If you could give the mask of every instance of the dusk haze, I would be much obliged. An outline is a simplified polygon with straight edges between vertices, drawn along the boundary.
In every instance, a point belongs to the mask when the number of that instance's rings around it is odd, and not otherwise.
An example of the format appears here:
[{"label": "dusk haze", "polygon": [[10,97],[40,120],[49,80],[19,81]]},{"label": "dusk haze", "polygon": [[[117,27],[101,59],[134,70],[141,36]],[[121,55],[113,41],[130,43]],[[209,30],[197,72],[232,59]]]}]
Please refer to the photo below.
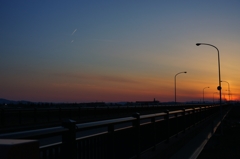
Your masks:
[{"label": "dusk haze", "polygon": [[240,0],[204,0],[198,1],[194,0],[167,0],[139,1],[90,0],[70,1],[56,0],[48,1],[44,0],[38,1],[28,0],[24,1],[14,0],[0,1],[0,70],[1,76],[0,81],[0,98],[17,101],[22,100],[34,102],[64,102],[68,103],[99,102],[124,102],[147,101],[174,102],[175,98],[179,102],[188,102],[193,101],[197,102],[219,100],[218,90],[219,82],[218,51],[213,47],[195,45],[205,43],[213,45],[219,49],[221,73],[222,100],[239,100],[240,95]]}]

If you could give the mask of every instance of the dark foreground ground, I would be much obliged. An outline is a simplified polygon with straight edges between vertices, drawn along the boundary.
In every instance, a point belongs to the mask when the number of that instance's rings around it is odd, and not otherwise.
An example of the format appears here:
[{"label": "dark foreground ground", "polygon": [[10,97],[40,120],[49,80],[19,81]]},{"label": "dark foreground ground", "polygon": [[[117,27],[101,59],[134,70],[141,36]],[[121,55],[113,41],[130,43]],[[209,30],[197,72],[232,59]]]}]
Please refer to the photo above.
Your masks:
[{"label": "dark foreground ground", "polygon": [[234,106],[224,120],[222,124],[223,135],[221,135],[221,127],[219,126],[216,132],[205,146],[203,150],[200,154],[197,159],[240,159],[240,106]]}]

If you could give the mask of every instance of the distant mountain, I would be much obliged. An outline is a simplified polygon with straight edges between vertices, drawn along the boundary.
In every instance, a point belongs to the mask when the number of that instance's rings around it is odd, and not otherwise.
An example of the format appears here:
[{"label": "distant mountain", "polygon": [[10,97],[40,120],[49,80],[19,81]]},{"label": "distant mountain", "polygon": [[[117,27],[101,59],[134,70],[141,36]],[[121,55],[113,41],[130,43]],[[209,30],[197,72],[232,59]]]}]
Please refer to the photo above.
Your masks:
[{"label": "distant mountain", "polygon": [[15,104],[24,103],[22,104],[33,103],[29,101],[22,101],[24,100],[20,101],[9,100],[1,98],[0,99],[0,104]]},{"label": "distant mountain", "polygon": [[5,99],[0,98],[0,104],[6,104],[15,103],[15,101],[13,101]]}]

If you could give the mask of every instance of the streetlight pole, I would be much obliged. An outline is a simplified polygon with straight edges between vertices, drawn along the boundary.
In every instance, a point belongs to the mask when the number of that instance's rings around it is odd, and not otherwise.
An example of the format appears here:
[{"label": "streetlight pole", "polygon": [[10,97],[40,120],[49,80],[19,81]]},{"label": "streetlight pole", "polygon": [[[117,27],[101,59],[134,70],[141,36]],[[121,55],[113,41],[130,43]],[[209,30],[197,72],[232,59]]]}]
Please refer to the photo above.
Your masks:
[{"label": "streetlight pole", "polygon": [[[196,43],[197,46],[203,45],[207,45],[213,47],[217,50],[218,56],[218,66],[219,80],[219,86],[217,88],[219,91],[219,99],[220,113],[220,121],[222,122],[223,115],[222,114],[222,101],[221,97],[222,99],[221,94],[221,82],[220,67],[220,58],[219,51],[217,47],[211,44],[205,43]],[[221,127],[221,134],[223,134],[222,125]]]},{"label": "streetlight pole", "polygon": [[225,81],[220,81],[222,82],[226,82],[228,85],[228,89],[229,101],[230,103],[230,87],[229,82]]},{"label": "streetlight pole", "polygon": [[174,79],[175,87],[175,105],[176,103],[176,79],[177,75],[183,73],[187,73],[185,70],[184,72],[180,72],[176,74]]},{"label": "streetlight pole", "polygon": [[204,87],[203,90],[203,104],[204,102],[204,89],[209,88],[211,87]]}]

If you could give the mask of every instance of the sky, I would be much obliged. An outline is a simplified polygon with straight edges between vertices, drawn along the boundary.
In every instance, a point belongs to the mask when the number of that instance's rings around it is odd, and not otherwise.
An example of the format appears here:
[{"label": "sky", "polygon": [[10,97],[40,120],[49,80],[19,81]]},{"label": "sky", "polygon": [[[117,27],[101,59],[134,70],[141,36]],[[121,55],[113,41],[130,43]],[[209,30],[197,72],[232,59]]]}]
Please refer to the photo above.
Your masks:
[{"label": "sky", "polygon": [[10,0],[8,1],[0,1],[0,98],[12,100],[26,100],[36,102],[96,102],[151,101],[155,99],[161,102],[174,101],[175,75],[180,72],[187,71],[176,76],[176,98],[178,102],[191,101],[203,101],[203,95],[206,101],[218,100],[217,87],[219,83],[218,53],[215,48],[207,45],[195,46],[199,42],[215,45],[219,50],[221,80],[226,81],[222,83],[222,99],[228,99],[228,82],[230,87],[231,100],[240,100],[240,69],[239,65],[240,55],[240,0],[181,0],[101,0],[81,0],[75,1],[53,0],[49,1],[45,0]]}]

